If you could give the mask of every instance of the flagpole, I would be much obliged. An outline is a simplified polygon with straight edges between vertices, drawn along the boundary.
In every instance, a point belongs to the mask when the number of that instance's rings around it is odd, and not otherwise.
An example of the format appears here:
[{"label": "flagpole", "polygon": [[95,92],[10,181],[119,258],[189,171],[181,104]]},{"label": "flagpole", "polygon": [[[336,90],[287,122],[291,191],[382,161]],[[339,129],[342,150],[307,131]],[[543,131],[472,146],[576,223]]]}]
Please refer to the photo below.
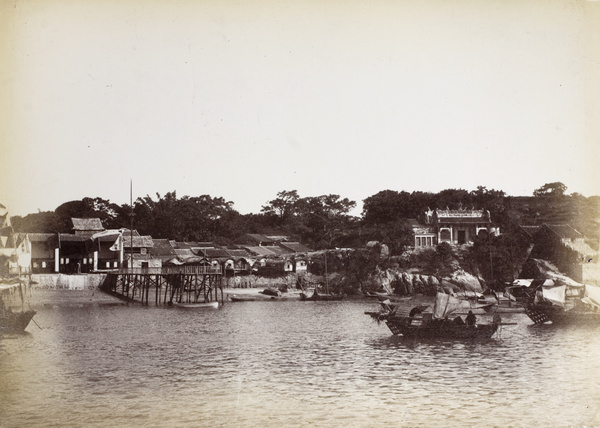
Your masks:
[{"label": "flagpole", "polygon": [[130,179],[130,211],[131,209],[130,216],[130,257],[129,255],[130,264],[129,268],[133,269],[133,214],[132,193],[132,179]]}]

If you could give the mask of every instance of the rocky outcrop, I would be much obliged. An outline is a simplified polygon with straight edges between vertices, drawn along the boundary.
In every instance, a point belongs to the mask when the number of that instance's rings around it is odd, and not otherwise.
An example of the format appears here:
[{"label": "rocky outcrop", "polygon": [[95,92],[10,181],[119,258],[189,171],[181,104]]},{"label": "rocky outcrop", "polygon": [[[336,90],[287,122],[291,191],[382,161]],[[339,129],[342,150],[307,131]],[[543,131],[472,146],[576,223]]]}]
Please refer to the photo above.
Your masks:
[{"label": "rocky outcrop", "polygon": [[445,277],[440,278],[434,275],[395,268],[383,270],[379,268],[363,285],[364,289],[377,290],[386,290],[389,294],[408,295],[422,294],[429,295],[434,295],[437,291],[442,290],[448,293],[453,293],[462,291],[479,292],[483,292],[483,287],[479,279],[473,275],[463,270],[458,270]]}]

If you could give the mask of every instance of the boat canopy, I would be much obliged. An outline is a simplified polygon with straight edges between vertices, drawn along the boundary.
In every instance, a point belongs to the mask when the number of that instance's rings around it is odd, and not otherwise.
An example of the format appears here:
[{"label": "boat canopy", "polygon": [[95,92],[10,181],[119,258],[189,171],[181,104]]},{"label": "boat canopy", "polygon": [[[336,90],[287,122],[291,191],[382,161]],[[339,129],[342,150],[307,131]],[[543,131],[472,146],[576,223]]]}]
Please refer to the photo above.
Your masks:
[{"label": "boat canopy", "polygon": [[543,299],[551,303],[559,306],[564,307],[566,299],[566,285],[561,285],[555,286],[550,287],[544,286],[542,288],[542,295]]}]

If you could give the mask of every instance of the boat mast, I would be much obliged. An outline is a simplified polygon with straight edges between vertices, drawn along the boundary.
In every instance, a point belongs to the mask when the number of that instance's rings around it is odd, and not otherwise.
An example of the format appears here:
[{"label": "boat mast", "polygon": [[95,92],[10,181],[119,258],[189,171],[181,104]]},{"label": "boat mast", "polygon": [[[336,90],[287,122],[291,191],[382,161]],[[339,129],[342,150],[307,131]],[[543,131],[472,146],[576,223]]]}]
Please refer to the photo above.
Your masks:
[{"label": "boat mast", "polygon": [[326,291],[325,289],[326,294],[329,294],[328,285],[328,279],[327,262],[327,251],[326,249],[324,254],[325,256],[325,275],[326,287]]}]

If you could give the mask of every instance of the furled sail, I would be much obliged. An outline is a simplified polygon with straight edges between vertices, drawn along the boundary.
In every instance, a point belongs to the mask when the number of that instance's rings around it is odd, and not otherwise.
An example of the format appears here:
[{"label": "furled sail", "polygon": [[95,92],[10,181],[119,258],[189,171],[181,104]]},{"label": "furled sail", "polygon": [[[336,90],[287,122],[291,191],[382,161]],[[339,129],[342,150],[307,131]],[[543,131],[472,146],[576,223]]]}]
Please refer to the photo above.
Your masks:
[{"label": "furled sail", "polygon": [[434,319],[444,319],[451,313],[459,308],[461,304],[461,300],[457,298],[450,295],[438,292],[436,296],[436,300],[434,305],[433,316]]}]

